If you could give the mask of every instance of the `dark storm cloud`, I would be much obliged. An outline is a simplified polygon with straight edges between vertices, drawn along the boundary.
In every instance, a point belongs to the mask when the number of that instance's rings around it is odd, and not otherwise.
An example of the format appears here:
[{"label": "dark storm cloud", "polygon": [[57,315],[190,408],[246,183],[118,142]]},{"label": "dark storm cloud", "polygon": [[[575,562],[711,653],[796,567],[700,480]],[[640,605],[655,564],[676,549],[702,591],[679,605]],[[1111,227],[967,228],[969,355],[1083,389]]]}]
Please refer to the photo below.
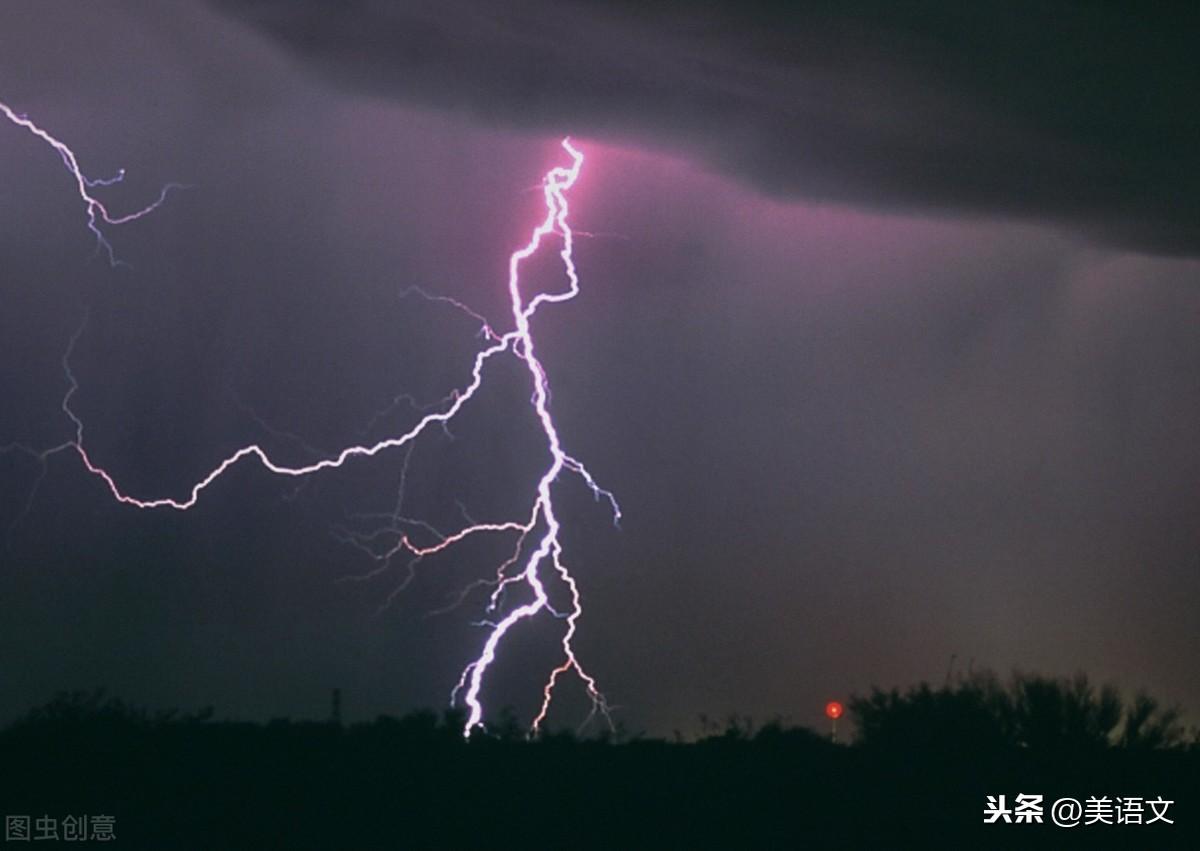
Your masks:
[{"label": "dark storm cloud", "polygon": [[[127,166],[129,179],[103,193],[116,212],[137,207],[169,180],[190,184],[154,216],[110,232],[125,269],[98,261],[72,182],[51,148],[0,123],[0,399],[0,439],[47,447],[70,437],[60,356],[87,303],[92,318],[73,359],[90,450],[138,496],[178,496],[232,449],[259,441],[283,462],[315,457],[284,431],[329,452],[410,422],[372,420],[400,392],[435,400],[466,379],[477,343],[474,322],[398,294],[412,284],[461,299],[499,324],[506,314],[505,258],[541,213],[536,179],[562,156],[554,135],[579,132],[588,162],[571,202],[583,288],[579,299],[547,309],[536,329],[562,434],[624,507],[620,532],[577,481],[561,490],[568,553],[587,606],[577,645],[631,730],[692,730],[697,713],[786,714],[815,725],[828,698],[943,676],[948,662],[1091,674],[1198,708],[1196,608],[1200,605],[1200,335],[1200,261],[1099,250],[1035,225],[947,216],[891,215],[803,201],[801,194],[893,204],[964,204],[963,190],[917,157],[932,145],[965,151],[977,125],[991,146],[976,172],[1010,181],[976,208],[1057,214],[1132,240],[1137,222],[1162,238],[1157,220],[1104,215],[1061,188],[1069,178],[1094,193],[1116,184],[1079,177],[1084,167],[1137,170],[1170,147],[1138,132],[1090,159],[1009,115],[1023,100],[975,95],[988,84],[910,36],[825,13],[820,37],[708,10],[671,27],[662,8],[628,14],[582,5],[504,7],[489,23],[481,4],[397,16],[390,30],[360,12],[313,22],[309,39],[353,87],[336,88],[243,23],[195,1],[98,4],[43,0],[32,15],[20,4],[0,4],[0,96],[70,142],[97,177]],[[432,562],[380,613],[402,573],[343,583],[374,563],[330,533],[365,513],[393,510],[404,457],[399,452],[297,485],[248,463],[230,472],[192,512],[140,512],[118,504],[71,456],[55,456],[42,476],[27,456],[0,455],[0,721],[63,688],[107,685],[116,695],[155,707],[215,705],[222,714],[323,716],[331,686],[343,688],[348,719],[443,705],[464,661],[479,652],[482,603],[430,618],[455,592],[508,556],[510,541],[495,540]],[[404,509],[447,530],[472,516],[505,519],[527,496],[544,459],[525,418],[528,381],[514,361],[488,373],[488,394],[411,455]],[[488,699],[529,715],[560,624],[551,618],[515,636]],[[568,683],[553,723],[572,724],[587,714],[578,681]],[[1000,149],[1037,157],[1022,185],[993,163]],[[851,120],[894,136],[854,147],[833,131]],[[769,122],[804,111],[791,130],[804,144],[787,157]],[[786,204],[766,199],[745,179],[783,173]],[[543,73],[556,56],[569,66],[570,99]],[[741,183],[696,166],[701,156],[737,169]],[[1082,112],[1040,110],[1043,121],[1082,122]],[[1138,80],[1132,59],[1102,72]],[[384,58],[404,31],[411,47]]]},{"label": "dark storm cloud", "polygon": [[218,7],[267,34],[321,72],[348,87],[427,105],[460,109],[497,124],[636,142],[683,151],[775,195],[834,200],[887,208],[946,209],[1062,222],[1105,242],[1163,253],[1200,253],[1200,129],[1193,103],[1200,81],[1194,46],[1196,11],[1166,4],[1031,2],[808,3],[574,2],[322,2],[215,0]]}]

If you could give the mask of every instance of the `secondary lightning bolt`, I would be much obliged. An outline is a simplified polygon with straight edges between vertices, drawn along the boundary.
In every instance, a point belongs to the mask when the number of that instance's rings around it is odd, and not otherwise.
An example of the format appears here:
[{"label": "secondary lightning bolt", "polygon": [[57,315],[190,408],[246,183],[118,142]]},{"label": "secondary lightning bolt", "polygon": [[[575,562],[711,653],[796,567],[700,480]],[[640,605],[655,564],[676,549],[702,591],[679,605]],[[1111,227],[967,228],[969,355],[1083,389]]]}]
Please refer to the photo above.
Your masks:
[{"label": "secondary lightning bolt", "polygon": [[139,219],[160,207],[171,190],[184,188],[183,184],[169,183],[162,188],[158,198],[152,203],[125,215],[112,215],[104,204],[90,192],[94,188],[111,186],[122,181],[125,175],[124,168],[111,178],[92,179],[86,176],[80,168],[76,155],[67,145],[36,124],[25,115],[17,113],[6,103],[0,101],[0,113],[15,125],[23,128],[51,146],[59,155],[65,167],[74,179],[79,196],[85,207],[88,229],[95,235],[98,249],[104,252],[112,266],[122,265],[101,229],[101,224],[120,225]]},{"label": "secondary lightning bolt", "polygon": [[[547,717],[555,687],[562,676],[573,671],[583,683],[595,713],[608,714],[608,707],[593,677],[583,668],[572,645],[582,608],[578,584],[562,560],[561,524],[554,505],[554,487],[564,470],[579,476],[597,499],[607,500],[618,523],[621,511],[613,494],[599,486],[585,466],[565,451],[550,411],[550,393],[546,372],[536,353],[531,321],[541,305],[567,301],[579,294],[579,280],[573,257],[573,234],[569,225],[566,193],[578,179],[585,157],[567,138],[561,142],[572,164],[551,169],[541,183],[547,212],[524,246],[513,252],[508,263],[508,287],[514,330],[499,335],[481,315],[452,299],[416,291],[430,300],[447,302],[482,322],[481,334],[489,344],[475,355],[469,384],[448,395],[439,409],[428,411],[407,432],[370,444],[351,446],[307,465],[289,466],[275,462],[259,444],[250,444],[229,455],[192,486],[185,497],[138,498],[122,491],[113,475],[94,461],[84,446],[84,423],[69,404],[79,386],[70,368],[70,354],[84,326],[73,336],[62,364],[70,385],[61,407],[74,426],[75,439],[35,454],[43,461],[50,455],[73,449],[89,472],[102,480],[116,501],[141,509],[170,508],[182,511],[193,507],[207,488],[242,459],[252,457],[272,473],[296,478],[341,466],[353,458],[369,458],[392,448],[407,448],[431,426],[445,427],[482,386],[484,367],[491,358],[509,351],[526,365],[533,387],[531,402],[546,440],[549,464],[539,480],[533,505],[524,520],[470,524],[428,546],[418,546],[403,532],[382,560],[404,550],[417,559],[436,554],[475,534],[517,533],[515,551],[486,583],[494,587],[487,610],[501,610],[503,591],[512,585],[526,585],[534,600],[512,609],[497,621],[488,623],[489,630],[480,654],[465,667],[450,697],[453,705],[461,695],[468,712],[463,734],[468,736],[483,723],[484,710],[480,695],[486,674],[508,632],[521,621],[546,611],[565,620],[567,626],[561,639],[562,663],[551,671],[543,688],[541,706],[530,728],[536,734]],[[84,177],[70,148],[0,102],[0,109],[10,120],[47,142],[60,154],[86,206],[89,227],[113,263],[117,262],[98,224],[119,224],[137,219],[159,207],[172,183],[156,202],[130,215],[115,217],[88,190],[120,180],[96,181]],[[521,290],[520,267],[555,233],[562,240],[559,253],[569,286],[561,292],[541,292],[527,301]],[[554,576],[568,590],[572,608],[565,613],[551,609],[545,581]],[[521,561],[527,542],[540,530],[536,544],[516,575],[507,572]],[[547,561],[554,573],[542,574]]]}]

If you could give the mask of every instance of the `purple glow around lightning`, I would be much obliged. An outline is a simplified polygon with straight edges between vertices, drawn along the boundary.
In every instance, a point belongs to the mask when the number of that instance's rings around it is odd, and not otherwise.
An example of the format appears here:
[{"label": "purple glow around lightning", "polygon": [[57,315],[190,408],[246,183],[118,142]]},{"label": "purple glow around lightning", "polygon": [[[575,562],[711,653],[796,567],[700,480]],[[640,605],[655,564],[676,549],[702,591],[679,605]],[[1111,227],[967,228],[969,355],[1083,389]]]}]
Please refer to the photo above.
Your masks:
[{"label": "purple glow around lightning", "polygon": [[[62,362],[70,385],[61,407],[74,426],[75,439],[39,453],[17,446],[41,459],[73,449],[88,471],[103,481],[115,501],[141,509],[169,508],[184,511],[194,506],[208,487],[242,459],[252,457],[270,472],[288,477],[303,477],[401,447],[408,447],[431,426],[444,426],[470,401],[482,384],[485,364],[498,354],[511,353],[526,365],[533,387],[531,402],[546,440],[549,464],[539,480],[533,505],[523,519],[484,523],[474,522],[426,547],[416,546],[404,532],[381,560],[403,551],[418,559],[436,554],[475,534],[516,534],[513,554],[498,567],[494,578],[473,583],[460,596],[460,602],[471,589],[481,584],[493,587],[487,611],[501,610],[503,592],[513,586],[525,585],[534,599],[509,610],[499,620],[487,622],[488,634],[479,655],[465,667],[451,694],[452,706],[461,701],[468,713],[463,734],[468,736],[482,725],[485,712],[481,697],[485,677],[507,634],[520,622],[546,611],[567,623],[561,640],[562,662],[550,672],[543,688],[541,705],[530,727],[535,735],[547,718],[556,684],[563,675],[573,671],[581,680],[593,707],[588,719],[599,713],[608,719],[608,706],[595,681],[579,662],[573,644],[582,607],[578,584],[562,560],[561,523],[554,506],[554,486],[564,471],[578,475],[596,498],[608,501],[616,523],[621,511],[612,493],[600,487],[584,465],[565,451],[550,411],[548,379],[536,352],[530,321],[542,305],[572,300],[579,292],[566,194],[577,180],[585,158],[566,138],[561,145],[572,160],[569,166],[555,166],[545,175],[542,186],[546,212],[525,245],[513,252],[508,262],[508,287],[514,330],[498,335],[482,316],[454,299],[417,292],[429,300],[447,303],[480,321],[486,345],[474,358],[470,382],[448,395],[437,409],[426,413],[406,432],[369,445],[353,445],[306,466],[277,464],[257,443],[244,446],[225,458],[189,489],[185,498],[139,498],[123,492],[113,475],[94,461],[84,446],[84,425],[69,403],[79,386],[70,368],[70,355],[83,328],[73,337]],[[118,262],[99,225],[131,222],[155,210],[175,184],[167,186],[156,202],[125,216],[113,216],[89,190],[121,180],[123,172],[108,181],[90,180],[81,172],[75,155],[65,144],[0,102],[0,110],[11,121],[42,139],[57,151],[74,179],[87,211],[88,226],[114,265]],[[545,240],[555,235],[562,241],[559,253],[568,283],[565,291],[541,292],[526,302],[520,279],[521,264],[539,251]],[[570,611],[558,612],[551,607],[545,582],[552,577],[562,584],[570,598]],[[521,561],[531,538],[537,542]],[[543,572],[548,560],[552,573]],[[508,572],[520,564],[519,573]]]}]

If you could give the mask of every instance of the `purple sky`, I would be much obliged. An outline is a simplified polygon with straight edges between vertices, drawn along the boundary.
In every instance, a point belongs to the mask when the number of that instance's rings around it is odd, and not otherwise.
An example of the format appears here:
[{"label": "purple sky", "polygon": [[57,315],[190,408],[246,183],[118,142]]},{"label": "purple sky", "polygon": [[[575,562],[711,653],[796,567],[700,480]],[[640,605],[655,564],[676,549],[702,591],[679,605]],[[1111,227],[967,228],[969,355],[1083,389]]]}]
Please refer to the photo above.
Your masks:
[{"label": "purple sky", "polygon": [[[729,711],[817,724],[826,698],[944,676],[948,664],[1089,674],[1198,708],[1196,604],[1200,603],[1200,337],[1200,261],[1119,249],[1050,210],[939,208],[937,192],[911,203],[796,191],[764,196],[762,175],[722,167],[709,142],[678,143],[688,128],[578,120],[498,121],[442,91],[394,99],[319,72],[233,18],[184,2],[146,10],[67,3],[0,11],[2,98],[71,142],[92,175],[128,168],[128,183],[109,192],[114,208],[131,207],[171,179],[193,185],[150,219],[109,232],[129,271],[96,261],[75,195],[54,153],[12,127],[0,126],[0,251],[4,252],[0,440],[50,445],[68,437],[58,359],[86,304],[92,318],[76,359],[91,450],[136,493],[177,494],[234,447],[259,439],[293,462],[311,458],[297,442],[265,433],[251,414],[322,449],[344,446],[398,392],[432,400],[463,381],[476,343],[469,321],[398,295],[410,284],[463,299],[498,322],[505,316],[504,261],[540,213],[536,181],[559,158],[558,137],[573,134],[588,158],[572,200],[584,294],[547,312],[536,327],[560,428],[574,452],[621,498],[626,518],[618,532],[582,488],[563,487],[568,553],[587,603],[577,647],[630,727],[662,734]],[[337,584],[372,565],[329,534],[352,513],[387,510],[403,459],[390,457],[296,486],[241,467],[191,514],[145,514],[117,505],[66,456],[53,461],[1,553],[0,716],[10,717],[62,688],[100,686],[153,706],[209,704],[237,716],[322,715],[331,686],[344,689],[348,718],[440,705],[481,638],[471,607],[431,619],[426,614],[505,550],[482,547],[434,564],[382,615],[373,614],[400,577]],[[448,439],[417,446],[409,491],[415,512],[448,524],[460,499],[480,518],[524,501],[539,469],[517,373],[504,371]],[[529,713],[553,645],[552,622],[526,629],[497,668],[492,701]],[[0,456],[0,526],[16,519],[39,471],[26,460]],[[575,688],[554,719],[576,721],[583,700]]]}]

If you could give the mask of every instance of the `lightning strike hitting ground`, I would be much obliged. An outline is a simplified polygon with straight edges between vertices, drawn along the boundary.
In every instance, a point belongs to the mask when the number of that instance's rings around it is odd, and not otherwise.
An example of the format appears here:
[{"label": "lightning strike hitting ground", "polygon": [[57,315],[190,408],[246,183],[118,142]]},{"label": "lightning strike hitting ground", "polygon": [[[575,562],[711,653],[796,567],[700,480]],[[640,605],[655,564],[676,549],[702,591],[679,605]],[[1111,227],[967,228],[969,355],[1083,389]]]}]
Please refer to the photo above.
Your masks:
[{"label": "lightning strike hitting ground", "polygon": [[[468,714],[463,733],[468,736],[483,724],[485,712],[481,695],[487,673],[509,632],[522,621],[545,612],[566,622],[561,641],[562,662],[549,673],[530,731],[535,735],[545,722],[557,683],[572,671],[582,682],[593,707],[588,719],[599,713],[608,719],[608,706],[593,677],[581,666],[573,645],[582,608],[579,587],[564,562],[560,519],[555,510],[554,489],[564,472],[576,474],[597,498],[609,502],[615,523],[620,521],[620,509],[614,496],[599,485],[583,464],[565,451],[550,411],[550,392],[545,370],[537,355],[530,322],[542,305],[569,301],[579,293],[566,194],[577,180],[585,158],[566,138],[561,145],[571,159],[570,165],[551,168],[541,183],[547,214],[534,228],[527,243],[509,256],[508,287],[514,329],[499,335],[483,317],[454,299],[411,290],[431,301],[445,302],[481,322],[481,336],[488,344],[475,355],[470,381],[433,407],[419,409],[424,415],[407,431],[371,444],[353,445],[308,464],[294,467],[275,462],[259,444],[246,445],[222,460],[180,497],[141,498],[123,492],[113,475],[93,459],[85,447],[83,421],[70,406],[78,385],[70,366],[70,356],[84,326],[72,338],[62,362],[69,386],[61,407],[74,426],[75,439],[39,452],[22,446],[13,447],[45,461],[49,456],[73,450],[89,472],[101,480],[116,501],[140,509],[190,509],[213,483],[238,462],[251,457],[274,475],[304,477],[394,449],[410,451],[415,440],[431,427],[445,427],[482,386],[486,364],[496,356],[509,353],[524,363],[532,383],[531,403],[546,441],[549,463],[539,480],[532,506],[516,520],[479,523],[464,515],[468,525],[449,535],[433,531],[439,542],[418,547],[403,530],[397,534],[395,544],[382,554],[375,552],[367,536],[346,537],[384,563],[402,551],[416,560],[442,552],[469,537],[486,534],[512,534],[516,538],[512,555],[498,567],[494,578],[478,580],[460,594],[460,603],[474,587],[493,587],[487,610],[499,619],[484,622],[488,632],[479,655],[465,667],[451,695],[451,705],[463,704]],[[107,181],[90,180],[82,174],[73,151],[23,116],[0,103],[4,116],[54,147],[73,176],[87,211],[88,226],[114,265],[118,263],[99,225],[133,221],[155,210],[175,183],[165,188],[157,201],[136,212],[115,218],[89,191],[120,180],[124,172]],[[568,287],[558,292],[541,292],[527,300],[519,281],[522,263],[536,254],[551,236],[557,236]],[[546,582],[560,582],[570,598],[570,609],[563,613],[551,608]],[[504,611],[505,590],[524,585],[534,599]]]}]

